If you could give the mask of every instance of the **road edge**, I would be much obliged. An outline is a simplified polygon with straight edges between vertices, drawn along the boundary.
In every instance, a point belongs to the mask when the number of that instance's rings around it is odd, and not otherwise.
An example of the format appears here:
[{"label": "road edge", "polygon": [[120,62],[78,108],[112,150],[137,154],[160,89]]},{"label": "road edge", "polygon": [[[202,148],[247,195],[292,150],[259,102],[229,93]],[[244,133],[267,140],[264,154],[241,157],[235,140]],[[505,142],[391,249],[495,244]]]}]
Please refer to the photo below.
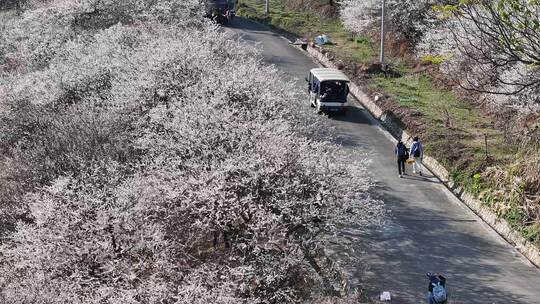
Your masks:
[{"label": "road edge", "polygon": [[[540,249],[520,235],[517,231],[512,228],[505,219],[501,219],[492,211],[483,205],[481,201],[477,199],[471,194],[466,192],[463,188],[456,186],[450,175],[448,170],[434,158],[426,155],[423,161],[424,166],[434,174],[458,200],[481,219],[486,224],[527,259],[535,267],[540,268]],[[372,117],[395,139],[400,139],[408,145],[412,144],[412,137],[407,131],[402,129],[394,122],[393,118],[388,116],[373,100],[354,83],[350,82],[350,92],[355,98],[358,103],[369,112]],[[339,68],[331,60],[317,49],[310,46],[303,50],[298,46],[293,46],[310,57],[324,67]],[[290,42],[287,38],[281,37],[284,39]]]}]

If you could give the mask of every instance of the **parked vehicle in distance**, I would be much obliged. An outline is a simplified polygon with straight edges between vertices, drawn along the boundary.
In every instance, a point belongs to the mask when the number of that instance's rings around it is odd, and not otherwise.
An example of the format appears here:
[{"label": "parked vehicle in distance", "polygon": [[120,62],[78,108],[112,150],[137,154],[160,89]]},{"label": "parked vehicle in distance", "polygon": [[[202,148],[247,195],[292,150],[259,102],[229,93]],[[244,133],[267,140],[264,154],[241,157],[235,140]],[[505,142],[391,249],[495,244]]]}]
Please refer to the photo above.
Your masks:
[{"label": "parked vehicle in distance", "polygon": [[310,70],[309,75],[305,78],[308,83],[309,101],[311,107],[317,108],[317,112],[338,113],[345,113],[347,109],[347,97],[349,93],[349,83],[350,81],[344,73],[336,69],[328,68],[315,68]]},{"label": "parked vehicle in distance", "polygon": [[204,0],[205,8],[205,12],[204,16],[213,20],[219,24],[225,24],[232,20],[236,13],[236,6],[238,0]]},{"label": "parked vehicle in distance", "polygon": [[236,16],[236,12],[239,0],[228,0],[229,6],[229,21],[230,21]]}]

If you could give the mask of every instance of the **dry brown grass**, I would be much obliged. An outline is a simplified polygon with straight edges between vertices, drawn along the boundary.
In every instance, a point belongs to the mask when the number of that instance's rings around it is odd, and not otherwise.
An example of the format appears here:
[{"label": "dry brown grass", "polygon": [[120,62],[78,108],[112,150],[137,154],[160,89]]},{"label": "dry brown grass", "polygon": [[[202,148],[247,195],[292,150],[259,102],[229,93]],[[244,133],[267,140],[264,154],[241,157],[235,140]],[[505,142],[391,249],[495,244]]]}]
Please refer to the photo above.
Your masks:
[{"label": "dry brown grass", "polygon": [[289,8],[293,9],[302,10],[309,9],[314,10],[319,13],[322,18],[332,18],[338,16],[338,9],[336,1],[330,0],[283,0],[284,4]]}]

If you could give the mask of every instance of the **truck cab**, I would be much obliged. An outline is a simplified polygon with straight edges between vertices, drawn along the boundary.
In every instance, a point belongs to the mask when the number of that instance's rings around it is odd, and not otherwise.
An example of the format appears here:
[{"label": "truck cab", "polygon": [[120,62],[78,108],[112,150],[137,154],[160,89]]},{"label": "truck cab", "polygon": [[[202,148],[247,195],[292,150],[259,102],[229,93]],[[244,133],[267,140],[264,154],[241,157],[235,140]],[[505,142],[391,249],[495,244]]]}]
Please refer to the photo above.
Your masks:
[{"label": "truck cab", "polygon": [[310,70],[306,80],[308,84],[309,102],[312,107],[316,108],[318,112],[335,113],[345,113],[347,109],[347,97],[349,93],[349,83],[350,81],[344,73],[336,69],[328,68],[315,68]]}]

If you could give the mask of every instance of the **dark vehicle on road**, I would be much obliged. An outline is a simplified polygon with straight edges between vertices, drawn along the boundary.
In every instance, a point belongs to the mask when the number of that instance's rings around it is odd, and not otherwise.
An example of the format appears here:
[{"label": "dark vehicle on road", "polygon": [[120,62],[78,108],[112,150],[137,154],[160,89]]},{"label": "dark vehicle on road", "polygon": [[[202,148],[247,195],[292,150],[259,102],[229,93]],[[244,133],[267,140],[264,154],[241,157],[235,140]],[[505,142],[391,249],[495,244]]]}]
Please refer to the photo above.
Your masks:
[{"label": "dark vehicle on road", "polygon": [[235,15],[236,7],[237,0],[203,0],[205,5],[205,17],[209,18],[213,20],[219,24],[225,24],[232,20]]}]

